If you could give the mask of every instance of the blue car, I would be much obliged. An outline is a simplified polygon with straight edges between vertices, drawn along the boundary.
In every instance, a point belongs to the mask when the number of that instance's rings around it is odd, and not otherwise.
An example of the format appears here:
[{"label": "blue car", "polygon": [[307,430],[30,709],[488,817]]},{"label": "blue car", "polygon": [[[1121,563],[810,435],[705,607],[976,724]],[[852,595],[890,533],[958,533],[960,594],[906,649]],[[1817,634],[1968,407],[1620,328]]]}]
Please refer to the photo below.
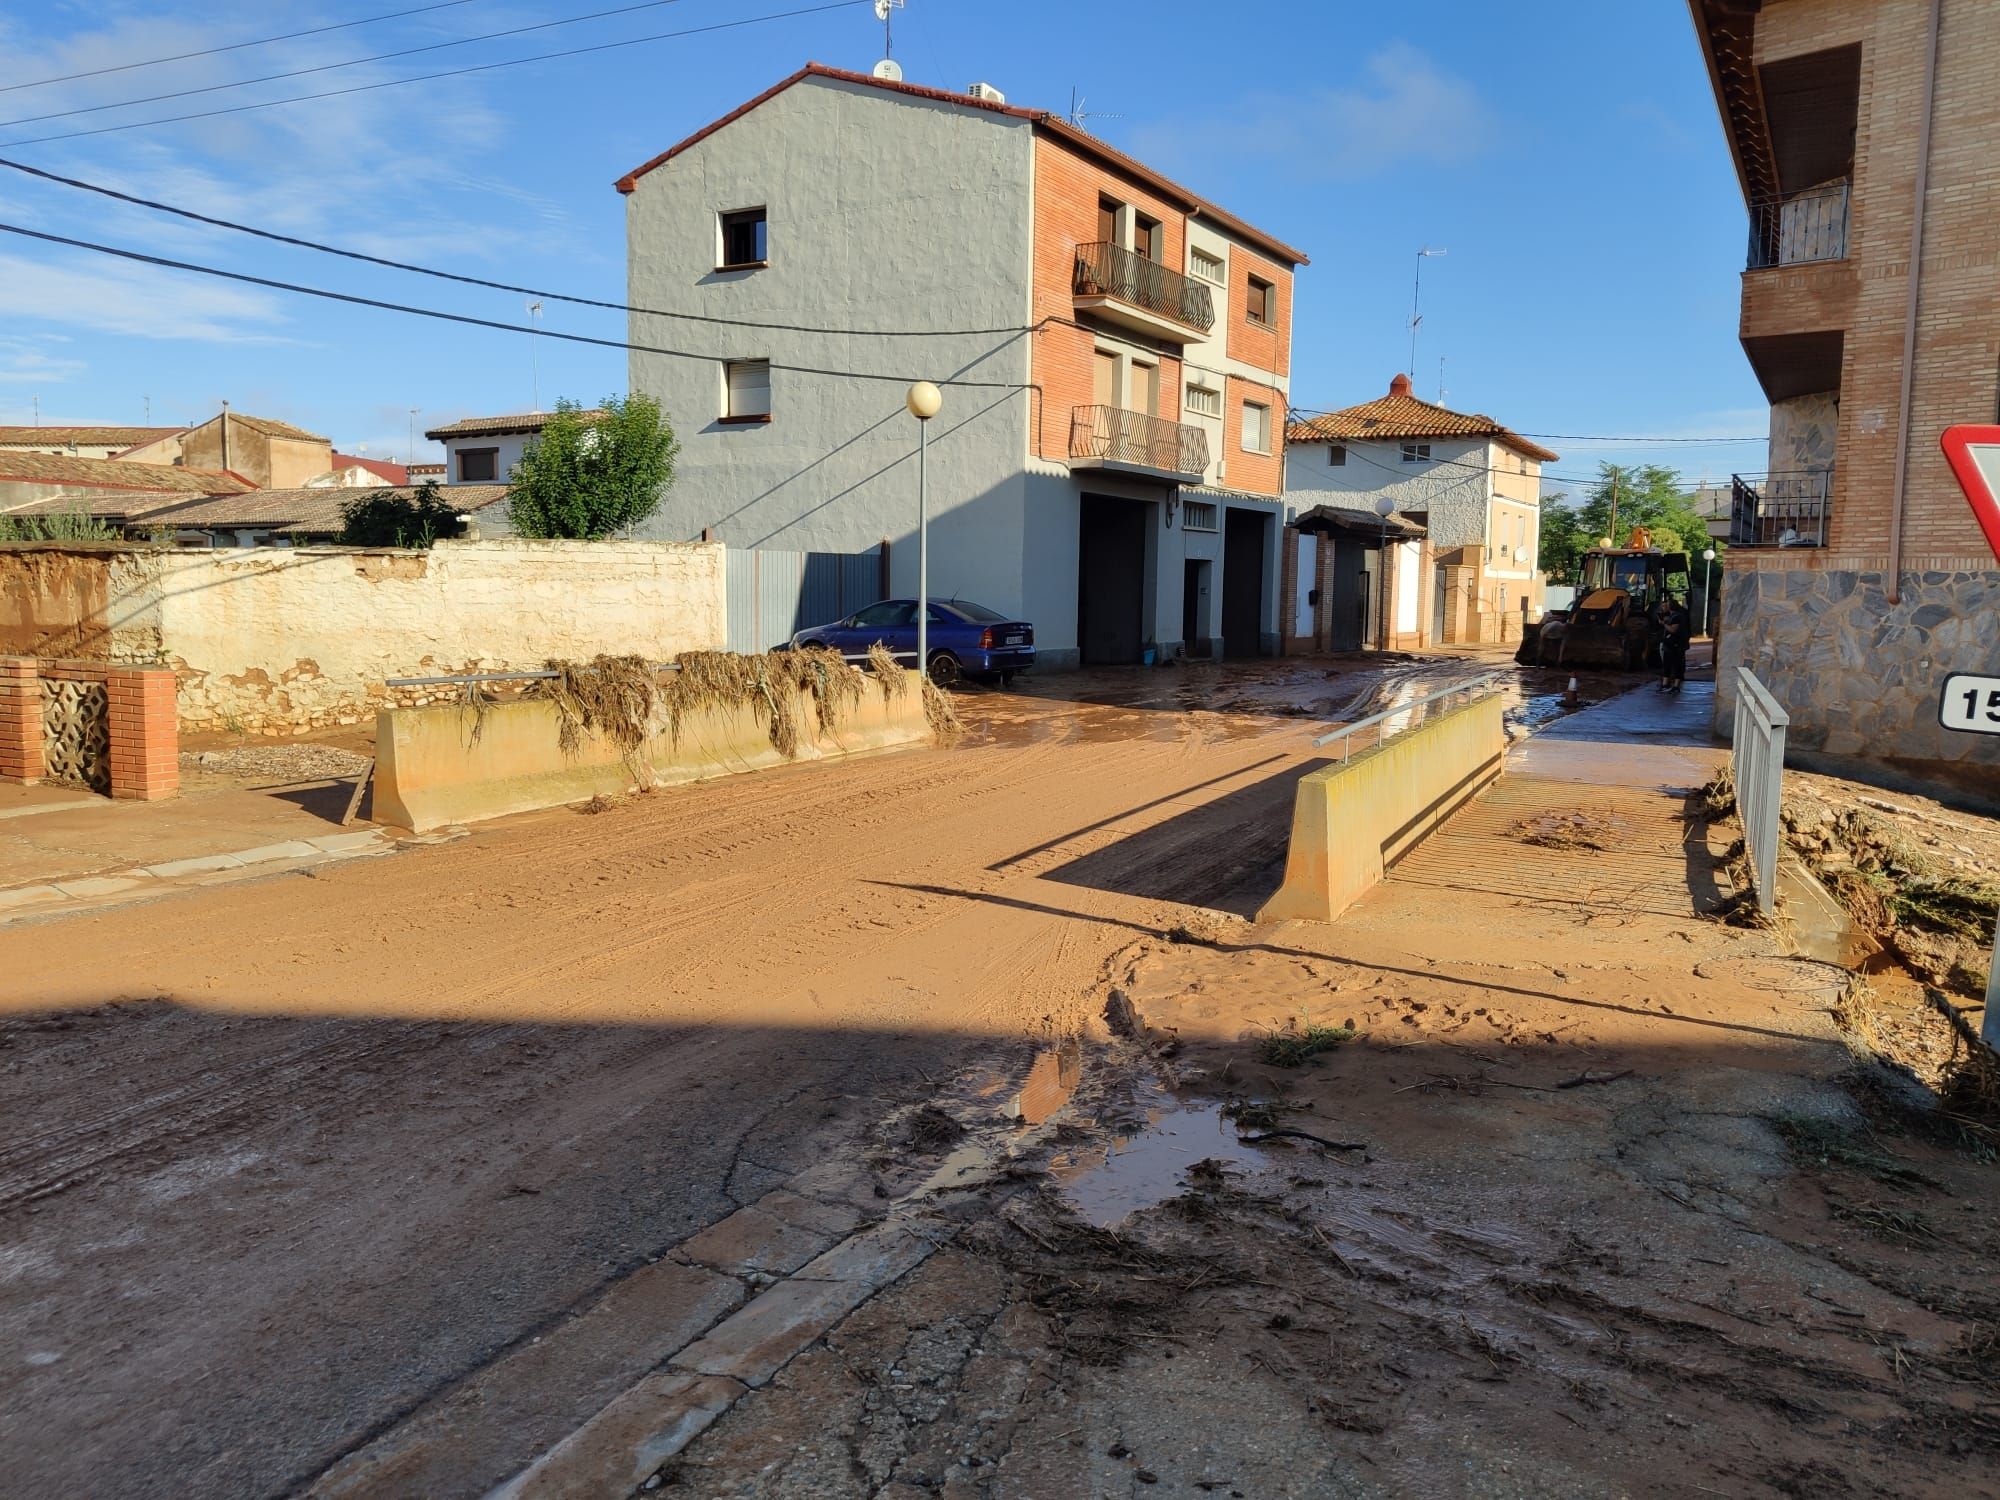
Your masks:
[{"label": "blue car", "polygon": [[[992,676],[1004,684],[1035,663],[1034,634],[1032,625],[967,600],[930,601],[926,643],[932,680],[946,686],[965,676]],[[872,604],[846,619],[799,632],[791,638],[793,647],[818,646],[837,651],[849,662],[863,663],[871,646],[880,641],[904,665],[915,666],[917,649],[916,602],[912,599],[891,599]]]}]

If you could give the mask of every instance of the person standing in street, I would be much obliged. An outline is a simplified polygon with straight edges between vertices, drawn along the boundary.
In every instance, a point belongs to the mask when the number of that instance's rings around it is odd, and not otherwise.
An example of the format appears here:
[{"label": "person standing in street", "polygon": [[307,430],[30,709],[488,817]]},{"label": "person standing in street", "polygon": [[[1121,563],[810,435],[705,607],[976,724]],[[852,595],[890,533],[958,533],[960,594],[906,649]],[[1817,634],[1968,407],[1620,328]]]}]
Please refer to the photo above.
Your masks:
[{"label": "person standing in street", "polygon": [[1662,678],[1659,691],[1679,693],[1684,683],[1687,656],[1692,636],[1691,616],[1682,601],[1670,596],[1661,605],[1659,621],[1663,634],[1661,646]]}]

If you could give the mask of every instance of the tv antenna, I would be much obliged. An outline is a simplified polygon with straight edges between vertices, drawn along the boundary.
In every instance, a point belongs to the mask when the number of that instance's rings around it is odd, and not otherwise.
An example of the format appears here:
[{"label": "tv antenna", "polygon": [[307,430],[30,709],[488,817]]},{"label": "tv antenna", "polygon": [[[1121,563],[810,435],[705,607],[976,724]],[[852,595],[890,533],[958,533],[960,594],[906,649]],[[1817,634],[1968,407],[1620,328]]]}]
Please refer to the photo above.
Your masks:
[{"label": "tv antenna", "polygon": [[893,60],[893,12],[897,9],[904,8],[905,0],[874,0],[873,9],[876,17],[884,26],[884,56],[872,70],[875,77],[893,82],[902,80],[903,75],[901,67]]},{"label": "tv antenna", "polygon": [[1086,121],[1093,118],[1114,119],[1122,118],[1120,114],[1105,112],[1092,112],[1085,109],[1086,100],[1073,86],[1070,108],[1067,114],[1068,122],[1078,129],[1087,129]]}]

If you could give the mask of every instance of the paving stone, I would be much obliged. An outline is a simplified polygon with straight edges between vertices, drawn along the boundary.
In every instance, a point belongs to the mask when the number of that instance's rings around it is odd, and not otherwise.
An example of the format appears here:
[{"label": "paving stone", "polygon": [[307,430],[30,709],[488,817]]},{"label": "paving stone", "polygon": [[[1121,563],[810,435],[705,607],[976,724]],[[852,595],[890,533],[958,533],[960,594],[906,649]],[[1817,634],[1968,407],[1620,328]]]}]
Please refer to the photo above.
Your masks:
[{"label": "paving stone", "polygon": [[934,1248],[933,1243],[898,1224],[886,1224],[852,1237],[809,1263],[787,1281],[769,1289],[673,1359],[677,1368],[700,1374],[727,1376],[755,1387],[766,1383],[791,1359],[822,1336],[871,1295],[922,1262]]},{"label": "paving stone", "polygon": [[492,1492],[487,1500],[570,1500],[586,1496],[621,1497],[627,1495],[716,1420],[744,1391],[744,1386],[730,1379],[667,1372],[642,1380],[516,1478]]},{"label": "paving stone", "polygon": [[245,865],[280,859],[315,858],[324,852],[313,844],[300,840],[296,840],[235,852],[233,857]]},{"label": "paving stone", "polygon": [[166,878],[239,869],[243,864],[235,855],[219,854],[171,861],[145,868],[143,873],[162,878]]},{"label": "paving stone", "polygon": [[0,891],[0,910],[26,907],[65,899],[64,891],[53,885],[33,885]]},{"label": "paving stone", "polygon": [[339,834],[317,836],[303,841],[313,847],[326,853],[348,854],[361,852],[381,845],[387,842],[379,831],[370,829]]},{"label": "paving stone", "polygon": [[647,1266],[620,1280],[595,1305],[511,1350],[327,1472],[308,1492],[312,1500],[367,1500],[386,1495],[482,1494],[576,1434],[610,1403],[625,1399],[654,1369],[743,1300],[742,1284],[726,1275],[670,1260]]},{"label": "paving stone", "polygon": [[684,1243],[677,1252],[684,1259],[738,1276],[754,1271],[774,1276],[786,1276],[826,1250],[838,1235],[787,1221],[766,1210],[764,1201],[738,1210]]},{"label": "paving stone", "polygon": [[66,896],[75,899],[87,899],[118,894],[140,887],[151,878],[143,871],[134,871],[129,873],[110,876],[87,877],[59,882],[56,888]]}]

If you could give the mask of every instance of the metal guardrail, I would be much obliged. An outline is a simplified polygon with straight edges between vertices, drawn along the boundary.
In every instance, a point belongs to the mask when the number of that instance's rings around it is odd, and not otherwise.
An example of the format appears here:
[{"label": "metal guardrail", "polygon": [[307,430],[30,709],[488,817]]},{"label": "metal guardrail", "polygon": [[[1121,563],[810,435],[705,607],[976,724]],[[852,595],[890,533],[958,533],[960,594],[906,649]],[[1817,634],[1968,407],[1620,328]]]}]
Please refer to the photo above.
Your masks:
[{"label": "metal guardrail", "polygon": [[1209,453],[1206,432],[1201,428],[1148,414],[1105,405],[1092,405],[1073,408],[1070,453],[1072,460],[1092,460],[1133,465],[1167,473],[1201,476],[1207,468]]},{"label": "metal guardrail", "polygon": [[1850,185],[1844,180],[1780,199],[1760,200],[1751,204],[1747,269],[1756,270],[1846,259],[1848,252]]},{"label": "metal guardrail", "polygon": [[1729,542],[1733,546],[1825,547],[1833,472],[1830,468],[1749,476],[1732,475]]},{"label": "metal guardrail", "polygon": [[[1314,748],[1320,748],[1338,740],[1343,742],[1341,759],[1345,764],[1351,752],[1352,736],[1357,732],[1447,697],[1490,687],[1504,675],[1495,671],[1432,692],[1410,701],[1378,712],[1317,737],[1312,742]],[[1385,734],[1378,737],[1377,744],[1389,737]]]},{"label": "metal guardrail", "polygon": [[1208,285],[1115,243],[1099,241],[1078,245],[1074,276],[1074,295],[1113,297],[1205,333],[1214,325],[1213,297]]},{"label": "metal guardrail", "polygon": [[1760,912],[1768,916],[1774,910],[1776,869],[1779,848],[1783,766],[1789,716],[1749,668],[1739,667],[1737,696],[1732,738],[1732,768],[1736,802]]}]

